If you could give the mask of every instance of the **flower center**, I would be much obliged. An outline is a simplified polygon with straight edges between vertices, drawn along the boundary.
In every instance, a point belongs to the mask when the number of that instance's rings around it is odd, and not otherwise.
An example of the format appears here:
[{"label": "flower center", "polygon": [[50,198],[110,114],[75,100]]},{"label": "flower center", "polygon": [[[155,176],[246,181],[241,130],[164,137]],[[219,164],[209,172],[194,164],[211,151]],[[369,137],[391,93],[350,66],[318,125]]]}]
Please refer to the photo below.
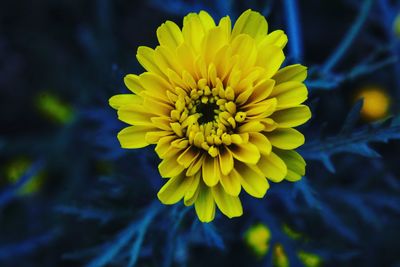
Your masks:
[{"label": "flower center", "polygon": [[202,115],[198,120],[199,125],[200,124],[203,124],[214,121],[215,119],[215,117],[218,113],[219,107],[214,103],[206,103],[208,104],[199,103],[196,107],[196,111]]},{"label": "flower center", "polygon": [[237,133],[237,128],[246,120],[246,113],[238,110],[235,101],[234,90],[227,85],[226,89],[217,77],[215,83],[209,82],[205,79],[200,79],[197,83],[197,89],[186,90],[181,88],[176,88],[177,92],[175,100],[175,109],[171,111],[171,117],[172,121],[171,126],[173,130],[181,139],[182,145],[188,142],[198,148],[206,150],[210,155],[214,157],[218,155],[218,146],[223,145],[229,145],[233,143],[242,143],[242,136]]}]

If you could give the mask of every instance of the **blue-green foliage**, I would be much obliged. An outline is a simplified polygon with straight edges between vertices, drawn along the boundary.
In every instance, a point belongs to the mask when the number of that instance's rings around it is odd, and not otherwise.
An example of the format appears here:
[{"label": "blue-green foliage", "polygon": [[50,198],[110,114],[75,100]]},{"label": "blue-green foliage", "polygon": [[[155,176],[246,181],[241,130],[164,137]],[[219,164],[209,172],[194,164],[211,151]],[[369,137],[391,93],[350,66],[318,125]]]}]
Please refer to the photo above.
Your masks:
[{"label": "blue-green foliage", "polygon": [[[60,1],[60,8],[72,17],[80,16],[72,37],[62,39],[70,45],[59,51],[50,42],[58,36],[59,28],[40,32],[28,51],[45,62],[52,62],[59,56],[59,65],[66,67],[53,72],[53,63],[46,67],[51,79],[39,86],[60,86],[53,91],[68,98],[77,111],[74,120],[61,126],[48,125],[33,115],[29,105],[9,102],[22,108],[16,119],[30,127],[25,135],[25,128],[11,128],[0,133],[0,156],[5,162],[19,155],[29,156],[34,163],[15,184],[10,185],[2,178],[0,192],[0,266],[85,266],[90,267],[113,266],[272,266],[274,245],[281,244],[292,266],[303,266],[297,252],[304,251],[319,255],[328,266],[394,266],[398,264],[400,197],[399,149],[400,129],[399,105],[400,95],[400,44],[392,29],[394,19],[400,9],[400,1],[377,0],[333,1],[329,2],[288,0],[282,1],[213,1],[153,0],[131,5],[107,0],[99,0],[91,3],[93,11],[89,21],[79,11],[88,9],[87,5]],[[248,7],[267,15],[270,29],[284,28],[289,38],[286,64],[301,62],[309,67],[309,76],[306,82],[310,91],[308,103],[313,111],[313,119],[300,130],[308,137],[306,143],[299,151],[307,161],[307,176],[298,182],[273,184],[264,199],[255,199],[241,195],[245,213],[238,219],[230,220],[218,214],[214,222],[207,224],[199,222],[192,207],[161,205],[156,198],[157,191],[165,181],[159,177],[157,169],[158,160],[151,148],[129,151],[120,148],[116,135],[124,125],[117,120],[115,113],[108,105],[107,100],[111,95],[127,92],[122,82],[125,73],[140,73],[141,69],[134,61],[134,46],[155,42],[154,31],[148,24],[155,25],[167,18],[178,21],[185,13],[206,9],[215,17],[230,15],[235,18]],[[371,83],[387,87],[392,99],[392,117],[373,123],[362,122],[359,116],[363,103],[362,99],[353,105],[347,102],[355,88]],[[243,241],[244,232],[253,225],[262,222],[271,230],[270,250],[261,260],[254,257]],[[47,181],[42,191],[30,196],[19,195],[17,191],[41,170],[47,171]],[[12,49],[0,45],[0,56],[17,69],[19,54]],[[283,224],[300,233],[301,238],[292,238],[283,229]],[[8,37],[17,42],[27,32],[13,24],[17,37]],[[57,15],[57,8],[49,1],[43,6]],[[320,16],[314,6],[330,13],[330,17]],[[68,49],[78,49],[69,59]],[[8,80],[1,75],[0,83]],[[32,92],[26,98],[35,98]],[[8,18],[3,10],[0,15]],[[340,21],[343,15],[348,21]],[[70,27],[62,33],[67,35]]]}]

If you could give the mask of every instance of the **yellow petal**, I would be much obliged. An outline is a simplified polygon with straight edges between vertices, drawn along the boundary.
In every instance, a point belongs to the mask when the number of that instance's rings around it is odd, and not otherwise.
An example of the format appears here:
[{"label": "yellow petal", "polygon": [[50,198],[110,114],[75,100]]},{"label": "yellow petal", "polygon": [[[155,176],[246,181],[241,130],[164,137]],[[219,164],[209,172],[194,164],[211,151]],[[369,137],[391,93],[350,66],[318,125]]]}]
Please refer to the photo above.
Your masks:
[{"label": "yellow petal", "polygon": [[167,158],[163,159],[159,165],[158,166],[159,171],[161,176],[164,177],[173,177],[178,175],[182,173],[182,172],[185,168],[177,162],[177,155],[172,155]]},{"label": "yellow petal", "polygon": [[254,38],[255,40],[259,40],[263,38],[267,34],[268,30],[268,24],[264,16],[257,12],[253,11],[249,9],[243,13],[237,20],[234,26],[232,33],[232,38],[240,34],[247,34]]},{"label": "yellow petal", "polygon": [[173,135],[171,136],[161,137],[156,146],[155,151],[160,158],[164,158],[168,151],[171,147],[171,143],[178,138],[177,136]]},{"label": "yellow petal", "polygon": [[[239,82],[235,89],[235,93],[238,94],[246,90],[250,87],[254,87],[254,84],[261,78],[263,78],[263,68],[259,67],[248,66],[250,68],[243,70],[243,77]],[[243,56],[247,59],[250,55],[246,54]]]},{"label": "yellow petal", "polygon": [[147,95],[158,98],[162,100],[164,99],[167,100],[167,96],[166,91],[168,90],[172,90],[172,88],[170,84],[165,80],[158,75],[153,73],[147,72],[145,72],[139,76],[139,80],[145,90]]},{"label": "yellow petal", "polygon": [[183,42],[183,37],[182,33],[180,29],[174,22],[170,21],[167,21],[161,25],[157,30],[157,34],[158,40],[161,46],[165,46],[173,50]]},{"label": "yellow petal", "polygon": [[224,29],[226,35],[230,37],[231,35],[232,28],[231,25],[231,21],[229,16],[224,16],[226,17],[221,18],[218,25],[220,27],[223,29]]},{"label": "yellow petal", "polygon": [[158,101],[154,98],[150,98],[146,97],[143,102],[143,107],[152,107],[149,109],[150,108],[146,108],[153,114],[164,117],[170,116],[170,112],[174,109],[173,108],[170,104],[166,104],[162,102]]},{"label": "yellow petal", "polygon": [[271,93],[274,87],[275,83],[275,81],[271,79],[265,79],[267,80],[262,80],[262,81],[255,85],[251,96],[249,98],[247,102],[250,103],[257,103],[266,99]]},{"label": "yellow petal", "polygon": [[277,129],[271,132],[266,134],[266,135],[273,146],[282,149],[287,150],[294,149],[304,144],[305,139],[303,134],[296,130],[292,128],[280,128],[282,129]]},{"label": "yellow petal", "polygon": [[199,172],[201,168],[204,161],[204,159],[206,156],[207,155],[203,154],[201,156],[196,158],[191,164],[188,168],[186,172],[186,175],[189,176],[195,175],[198,171]]},{"label": "yellow petal", "polygon": [[218,159],[208,155],[204,157],[204,161],[202,167],[202,172],[203,180],[207,186],[211,187],[216,185],[217,184],[219,180],[221,175],[218,163]]},{"label": "yellow petal", "polygon": [[260,158],[260,152],[258,148],[254,145],[250,143],[244,143],[246,144],[242,144],[232,145],[228,148],[232,154],[234,158],[242,162],[248,163],[251,164],[256,164]]},{"label": "yellow petal", "polygon": [[260,47],[257,59],[257,65],[262,67],[265,68],[264,78],[270,78],[277,73],[285,58],[284,54],[281,48],[278,47],[274,45],[267,45],[265,46]]},{"label": "yellow petal", "polygon": [[177,160],[179,164],[183,165],[186,168],[188,168],[192,162],[198,158],[200,154],[199,150],[195,147],[193,146],[189,146],[178,158]]},{"label": "yellow petal", "polygon": [[194,66],[195,58],[193,53],[192,50],[188,44],[184,42],[176,49],[176,59],[181,65],[183,69],[184,69],[197,79],[200,77],[196,76],[195,77],[195,73]]},{"label": "yellow petal", "polygon": [[149,126],[152,125],[150,119],[153,115],[144,111],[145,110],[143,106],[141,105],[132,105],[128,106],[124,106],[119,108],[118,111],[118,119],[122,121],[132,125],[145,125]]},{"label": "yellow petal", "polygon": [[180,174],[180,175],[170,178],[166,184],[160,189],[157,195],[159,199],[162,203],[167,205],[176,203],[182,199],[189,188],[193,182],[194,178],[195,177],[188,177],[183,174]]},{"label": "yellow petal", "polygon": [[249,133],[249,142],[255,145],[259,150],[261,154],[265,154],[268,155],[271,151],[272,147],[271,143],[265,135],[261,133],[255,132],[251,132],[253,133]]},{"label": "yellow petal", "polygon": [[168,68],[166,72],[170,83],[174,87],[182,88],[187,90],[189,88],[187,88],[185,83],[181,76],[179,75],[174,71]]},{"label": "yellow petal", "polygon": [[166,78],[166,77],[157,65],[154,58],[154,50],[148,47],[144,46],[140,46],[137,51],[137,55],[136,56],[139,62],[148,72],[152,72],[161,76],[162,77]]},{"label": "yellow petal", "polygon": [[264,130],[262,131],[267,132],[271,132],[277,128],[278,126],[276,122],[270,118],[263,118],[265,119],[261,119],[260,121],[263,125],[264,126]]},{"label": "yellow petal", "polygon": [[235,94],[239,94],[235,101],[238,106],[240,106],[246,103],[250,97],[253,93],[254,89],[253,87],[248,87],[247,89],[240,93],[236,91]]},{"label": "yellow petal", "polygon": [[241,163],[237,163],[234,170],[230,174],[233,179],[238,179],[240,182],[244,190],[253,197],[259,198],[263,198],[269,187],[269,184],[266,178],[258,172],[246,165]]},{"label": "yellow petal", "polygon": [[238,128],[238,132],[240,133],[253,132],[259,132],[263,130],[264,129],[264,125],[259,121],[254,120],[247,122],[243,124]]},{"label": "yellow petal", "polygon": [[192,47],[195,53],[199,53],[201,49],[202,40],[203,40],[205,32],[204,29],[202,22],[200,19],[198,14],[194,13],[190,13],[184,17],[182,31],[185,43],[186,43],[191,47]]},{"label": "yellow petal", "polygon": [[275,98],[271,98],[266,100],[265,100],[255,104],[251,103],[242,108],[244,109],[242,110],[246,112],[247,117],[256,118],[265,118],[269,116],[276,110],[277,104],[277,99]]},{"label": "yellow petal", "polygon": [[202,55],[201,55],[197,57],[194,67],[196,75],[196,77],[201,77],[207,79],[208,79],[208,73],[207,64],[206,64],[204,59]]},{"label": "yellow petal", "polygon": [[256,62],[258,53],[254,39],[252,38],[248,35],[244,34],[240,34],[233,39],[231,44],[232,52],[234,55],[238,55],[239,56],[239,60],[238,65],[239,69],[243,71],[247,75]]},{"label": "yellow petal", "polygon": [[162,46],[158,46],[155,50],[154,57],[155,61],[156,61],[158,66],[164,73],[165,74],[169,74],[165,71],[169,69],[170,69],[178,73],[182,73],[183,69],[181,64],[180,63],[176,58],[176,53],[173,52],[174,50],[171,51],[169,48]]},{"label": "yellow petal", "polygon": [[150,144],[157,144],[158,142],[162,137],[174,135],[172,131],[151,131],[146,133],[145,138],[146,142]]},{"label": "yellow petal", "polygon": [[134,93],[138,95],[142,91],[144,90],[142,86],[139,81],[139,75],[129,74],[124,77],[124,82],[127,88]]},{"label": "yellow petal", "polygon": [[216,67],[218,77],[222,80],[224,80],[238,59],[237,55],[234,59],[232,56],[232,51],[230,45],[227,45],[219,49],[216,54],[213,61]]},{"label": "yellow petal", "polygon": [[275,153],[284,161],[287,166],[288,170],[287,176],[285,178],[286,180],[294,182],[299,180],[305,175],[305,171],[306,163],[300,154],[293,150],[282,150],[276,149]]},{"label": "yellow petal", "polygon": [[295,81],[285,82],[281,83],[276,86],[271,94],[271,97],[276,97],[278,102],[277,109],[284,109],[296,106],[302,103],[307,99],[308,93],[306,86],[303,83]]},{"label": "yellow petal", "polygon": [[198,15],[205,31],[206,32],[211,29],[215,27],[216,25],[214,20],[211,16],[210,14],[205,11],[201,10]]},{"label": "yellow petal", "polygon": [[302,82],[306,79],[307,75],[307,67],[303,66],[299,64],[293,64],[295,65],[290,65],[283,68],[278,71],[273,77],[273,78],[276,82],[278,84],[288,81],[295,81]]},{"label": "yellow petal", "polygon": [[213,196],[218,207],[221,211],[225,215],[230,218],[241,216],[243,212],[242,206],[239,197],[226,194],[221,185],[218,184],[218,185],[212,188],[211,189]]},{"label": "yellow petal", "polygon": [[141,148],[150,145],[146,142],[145,137],[146,133],[154,129],[153,127],[143,126],[129,126],[120,131],[117,136],[121,145],[121,147],[126,148]]},{"label": "yellow petal", "polygon": [[224,146],[220,147],[219,160],[221,171],[223,175],[227,175],[230,173],[234,166],[234,163],[232,153]]},{"label": "yellow petal", "polygon": [[194,78],[188,71],[185,70],[181,73],[183,73],[182,77],[188,89],[194,90],[193,89],[197,90],[197,84]]},{"label": "yellow petal", "polygon": [[193,204],[196,200],[199,193],[199,186],[201,177],[201,173],[199,171],[197,174],[193,176],[193,179],[191,184],[187,190],[184,197],[184,205],[189,206],[193,205]]},{"label": "yellow petal", "polygon": [[273,152],[272,152],[268,155],[261,155],[260,161],[259,161],[257,165],[258,167],[268,179],[274,182],[279,182],[283,180],[287,174],[287,167],[284,161]]},{"label": "yellow petal", "polygon": [[231,195],[233,196],[237,196],[240,194],[241,188],[240,180],[235,177],[237,176],[233,175],[232,176],[232,172],[228,175],[222,175],[220,181],[221,184],[226,193]]},{"label": "yellow petal", "polygon": [[171,124],[171,118],[166,116],[164,117],[153,117],[150,119],[153,125],[158,128],[162,130],[169,131],[171,131],[170,122]]},{"label": "yellow petal", "polygon": [[270,33],[261,40],[260,45],[261,46],[270,45],[274,45],[282,49],[284,48],[288,40],[288,39],[285,33],[281,30],[276,30]]},{"label": "yellow petal", "polygon": [[211,189],[206,186],[201,182],[200,181],[199,188],[199,192],[197,198],[195,202],[195,209],[200,221],[205,222],[209,222],[213,220],[215,216],[215,203],[212,194]]},{"label": "yellow petal", "polygon": [[272,119],[277,123],[279,128],[289,128],[298,126],[303,124],[311,118],[311,113],[310,109],[306,106],[304,105],[300,105],[300,106],[282,110],[278,111],[271,115],[271,119]]},{"label": "yellow petal", "polygon": [[139,104],[143,103],[143,98],[139,96],[132,94],[118,94],[120,95],[115,95],[109,99],[109,105],[115,109],[119,109],[120,107],[132,104]]},{"label": "yellow petal", "polygon": [[219,50],[220,49],[228,43],[228,36],[223,28],[219,27],[217,27],[208,31],[204,38],[203,47],[203,54],[206,64],[208,64],[213,61],[214,58],[216,54]]}]

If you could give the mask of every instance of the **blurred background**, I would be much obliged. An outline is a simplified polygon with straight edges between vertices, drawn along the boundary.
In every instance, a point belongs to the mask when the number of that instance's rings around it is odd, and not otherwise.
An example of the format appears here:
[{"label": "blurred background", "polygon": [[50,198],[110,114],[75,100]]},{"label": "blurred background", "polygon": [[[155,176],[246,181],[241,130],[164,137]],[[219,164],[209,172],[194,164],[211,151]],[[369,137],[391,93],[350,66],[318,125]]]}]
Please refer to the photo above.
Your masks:
[{"label": "blurred background", "polygon": [[[400,95],[400,1],[380,0],[319,1],[315,0],[262,0],[212,1],[156,0],[144,1],[100,0],[76,1],[58,0],[26,1],[2,1],[0,8],[0,266],[163,266],[316,266],[400,266],[400,168],[400,120],[398,116]],[[164,206],[158,203],[156,194],[162,183],[157,170],[158,160],[152,147],[139,150],[122,150],[115,135],[124,127],[108,104],[109,97],[126,91],[122,78],[129,73],[140,74],[143,70],[134,58],[139,45],[157,46],[156,29],[164,20],[172,20],[181,26],[184,14],[205,9],[217,20],[228,14],[234,20],[248,7],[267,16],[270,31],[283,28],[290,40],[285,50],[287,58],[285,64],[300,63],[309,67],[308,87],[310,96],[308,102],[313,111],[313,119],[300,130],[306,134],[306,143],[299,151],[307,161],[307,175],[300,182],[273,184],[264,199],[258,200],[243,196],[244,216],[231,220],[219,215],[211,224],[200,224],[193,209],[182,205]]]}]

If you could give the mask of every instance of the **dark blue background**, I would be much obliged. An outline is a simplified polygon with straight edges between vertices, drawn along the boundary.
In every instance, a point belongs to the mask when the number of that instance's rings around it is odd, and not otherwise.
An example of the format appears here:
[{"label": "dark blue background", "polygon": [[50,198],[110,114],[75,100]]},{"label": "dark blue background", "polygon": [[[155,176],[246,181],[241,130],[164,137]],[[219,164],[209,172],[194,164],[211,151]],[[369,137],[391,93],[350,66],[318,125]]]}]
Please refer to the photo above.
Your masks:
[{"label": "dark blue background", "polygon": [[[243,233],[253,224],[262,222],[270,228],[272,235],[271,244],[283,244],[292,266],[302,266],[296,254],[300,250],[316,253],[324,260],[324,266],[400,266],[400,187],[399,154],[400,122],[398,118],[400,90],[400,40],[393,32],[393,20],[399,12],[400,1],[379,0],[323,1],[272,1],[188,1],[168,0],[136,1],[106,0],[88,1],[45,0],[41,1],[2,1],[0,8],[0,266],[129,266],[135,264],[141,266],[271,266],[272,250],[261,260],[253,256],[243,241]],[[287,64],[299,62],[309,67],[308,87],[310,92],[308,103],[313,111],[313,119],[300,129],[307,137],[306,144],[300,151],[307,161],[307,177],[297,183],[273,184],[265,199],[257,200],[243,195],[244,216],[231,220],[219,215],[212,224],[199,224],[193,208],[186,209],[183,205],[165,206],[158,204],[156,193],[163,182],[157,171],[158,160],[152,147],[135,151],[121,149],[115,135],[124,125],[117,121],[117,115],[108,105],[108,97],[126,91],[123,82],[124,74],[143,72],[135,58],[136,48],[141,45],[154,47],[157,43],[155,31],[167,18],[181,24],[184,15],[192,11],[207,10],[216,20],[227,14],[234,19],[248,7],[261,12],[267,17],[270,30],[283,29],[290,36],[286,50]],[[392,98],[391,113],[394,117],[384,122],[370,124],[358,118],[360,105],[353,107],[353,97],[359,88],[372,84],[384,88]],[[51,112],[45,116],[37,101],[47,93],[72,108],[71,119],[64,123],[51,120]],[[7,168],[19,157],[28,158],[31,165],[15,185],[7,181]],[[39,190],[27,195],[17,194],[18,190],[37,173],[45,173],[44,183]],[[306,237],[300,240],[291,239],[281,230],[284,223]]]}]

